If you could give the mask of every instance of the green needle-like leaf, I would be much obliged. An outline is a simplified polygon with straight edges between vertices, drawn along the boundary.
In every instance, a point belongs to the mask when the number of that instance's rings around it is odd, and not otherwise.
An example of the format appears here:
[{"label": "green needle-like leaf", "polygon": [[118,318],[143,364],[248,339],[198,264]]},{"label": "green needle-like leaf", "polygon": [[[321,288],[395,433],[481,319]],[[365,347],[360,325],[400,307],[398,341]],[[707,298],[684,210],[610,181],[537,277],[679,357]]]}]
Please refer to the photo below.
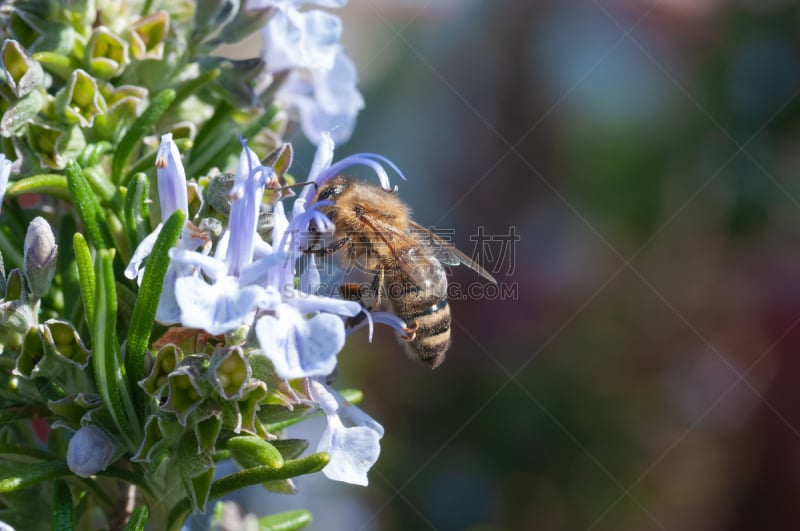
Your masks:
[{"label": "green needle-like leaf", "polygon": [[78,271],[81,293],[84,307],[86,322],[92,330],[94,326],[95,294],[96,290],[96,282],[93,264],[91,254],[86,241],[82,234],[75,232],[73,239],[73,244]]},{"label": "green needle-like leaf", "polygon": [[108,224],[97,198],[81,168],[75,161],[69,161],[66,166],[66,172],[68,188],[79,217],[80,217],[89,240],[96,249],[106,249],[111,247],[111,238],[107,231]]},{"label": "green needle-like leaf", "polygon": [[0,475],[0,493],[12,492],[37,483],[51,480],[72,474],[65,461],[49,461],[38,463],[22,463],[4,464],[5,469]]},{"label": "green needle-like leaf", "polygon": [[124,210],[124,222],[128,240],[131,249],[135,249],[136,247],[151,231],[149,215],[149,181],[146,175],[142,173],[137,173],[130,182],[125,199]]},{"label": "green needle-like leaf", "polygon": [[131,515],[129,520],[124,529],[124,531],[144,531],[149,517],[149,508],[145,505],[141,505],[136,508]]},{"label": "green needle-like leaf", "polygon": [[169,263],[169,251],[177,242],[184,225],[185,215],[182,210],[177,210],[164,223],[148,260],[133,312],[127,339],[126,356],[126,367],[129,377],[130,387],[140,392],[137,382],[145,378],[144,360],[164,282]]},{"label": "green needle-like leaf", "polygon": [[283,467],[284,459],[278,449],[269,442],[255,436],[247,436],[236,436],[229,439],[226,444],[226,448],[232,451],[236,461],[245,467],[266,466],[273,468]]},{"label": "green needle-like leaf", "polygon": [[258,521],[260,531],[293,531],[302,528],[312,522],[312,516],[310,512],[305,510],[292,510],[262,517]]},{"label": "green needle-like leaf", "polygon": [[119,183],[123,175],[123,169],[128,159],[135,147],[170,106],[176,97],[175,91],[171,89],[166,89],[155,96],[145,111],[136,119],[120,141],[118,145],[112,161],[112,178],[114,182]]},{"label": "green needle-like leaf", "polygon": [[53,484],[53,490],[52,529],[58,531],[70,531],[74,529],[74,509],[72,497],[68,485],[62,480],[56,480]]},{"label": "green needle-like leaf", "polygon": [[92,359],[96,382],[100,395],[129,451],[135,452],[141,437],[141,430],[134,406],[116,332],[117,307],[116,290],[113,268],[113,252],[102,250],[97,255],[96,266],[97,288],[95,306],[95,322],[93,328],[93,352]]},{"label": "green needle-like leaf", "polygon": [[300,459],[286,461],[283,467],[277,468],[266,465],[255,467],[238,472],[222,478],[214,482],[211,487],[210,499],[215,499],[247,486],[274,480],[287,479],[301,475],[314,473],[323,469],[330,460],[330,454],[323,452],[319,452]]},{"label": "green needle-like leaf", "polygon": [[67,177],[57,174],[41,174],[22,179],[9,184],[6,190],[6,197],[15,197],[30,194],[47,194],[62,199],[72,199],[67,184]]}]

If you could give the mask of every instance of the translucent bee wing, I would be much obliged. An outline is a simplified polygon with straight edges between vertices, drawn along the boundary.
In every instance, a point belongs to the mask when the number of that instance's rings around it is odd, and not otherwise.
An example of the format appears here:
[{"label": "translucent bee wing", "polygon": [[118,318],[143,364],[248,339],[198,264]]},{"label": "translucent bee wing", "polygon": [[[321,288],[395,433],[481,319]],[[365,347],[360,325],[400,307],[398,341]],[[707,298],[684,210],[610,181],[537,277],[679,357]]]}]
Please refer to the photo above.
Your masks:
[{"label": "translucent bee wing", "polygon": [[463,264],[476,272],[491,282],[495,284],[497,283],[493,276],[486,270],[476,262],[457,249],[453,244],[440,237],[425,227],[410,219],[410,224],[413,228],[416,234],[417,240],[423,245],[429,247],[434,258],[442,263],[453,266]]},{"label": "translucent bee wing", "polygon": [[[447,291],[447,280],[444,268],[438,259],[434,257],[433,248],[427,241],[421,241],[413,234],[405,232],[391,225],[373,217],[366,216],[361,219],[367,224],[392,252],[396,267],[402,270],[405,276],[422,292],[432,297],[445,298]],[[402,286],[388,286],[388,290],[403,290],[408,288]]]},{"label": "translucent bee wing", "polygon": [[427,247],[407,247],[396,253],[397,257],[397,264],[411,281],[426,297],[444,299],[447,295],[447,278],[442,264],[432,255]]}]

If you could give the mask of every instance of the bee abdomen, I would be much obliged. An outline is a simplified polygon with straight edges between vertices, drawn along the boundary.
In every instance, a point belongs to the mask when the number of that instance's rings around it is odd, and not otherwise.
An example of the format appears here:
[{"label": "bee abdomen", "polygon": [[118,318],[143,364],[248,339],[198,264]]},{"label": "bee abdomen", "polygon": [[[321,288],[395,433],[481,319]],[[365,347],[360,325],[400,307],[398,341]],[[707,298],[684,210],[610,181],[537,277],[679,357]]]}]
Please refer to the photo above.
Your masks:
[{"label": "bee abdomen", "polygon": [[420,311],[412,311],[397,314],[411,328],[417,327],[414,339],[406,344],[406,350],[408,355],[413,358],[418,359],[434,369],[444,361],[445,355],[451,344],[450,330],[451,322],[449,307],[445,299],[433,305],[426,307]]}]

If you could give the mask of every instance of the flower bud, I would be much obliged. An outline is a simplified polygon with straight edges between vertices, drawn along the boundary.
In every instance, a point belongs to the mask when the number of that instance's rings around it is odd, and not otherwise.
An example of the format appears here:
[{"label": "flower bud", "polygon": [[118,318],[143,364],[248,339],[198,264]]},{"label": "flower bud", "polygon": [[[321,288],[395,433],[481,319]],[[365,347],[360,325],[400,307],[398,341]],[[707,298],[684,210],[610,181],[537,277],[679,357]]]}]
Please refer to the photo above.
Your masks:
[{"label": "flower bud", "polygon": [[110,79],[121,74],[130,62],[128,43],[105,27],[101,26],[95,29],[87,45],[85,54],[88,70],[95,76],[101,79]]},{"label": "flower bud", "polygon": [[32,58],[21,44],[14,40],[8,39],[3,45],[0,54],[0,65],[6,73],[6,81],[17,98],[21,98],[43,84],[44,78],[44,73],[40,64]]},{"label": "flower bud", "polygon": [[36,119],[27,124],[27,143],[33,149],[34,153],[43,165],[55,169],[64,169],[67,160],[76,160],[87,144],[79,126],[68,128],[66,131]]},{"label": "flower bud", "polygon": [[229,349],[216,351],[211,359],[208,372],[208,376],[212,384],[224,399],[229,400],[242,398],[246,384],[250,377],[250,368],[240,347],[234,347]]},{"label": "flower bud", "polygon": [[66,85],[57,94],[55,98],[55,106],[57,111],[66,123],[79,125],[83,127],[91,127],[94,122],[95,116],[105,113],[107,109],[106,103],[98,87],[97,81],[84,70],[78,69],[73,72]]},{"label": "flower bud", "polygon": [[65,361],[83,369],[88,364],[91,354],[82,341],[78,332],[71,322],[59,319],[49,319],[41,326],[42,334],[46,347],[52,351],[55,355]]},{"label": "flower bud", "polygon": [[147,95],[147,90],[142,87],[131,85],[125,85],[115,88],[107,83],[99,85],[99,89],[108,107],[106,112],[95,117],[94,129],[98,136],[113,142],[120,137],[121,133],[134,121],[138,114],[140,108]]},{"label": "flower bud", "polygon": [[256,434],[263,437],[267,435],[263,425],[257,416],[259,410],[262,402],[267,397],[267,385],[263,382],[250,381],[237,404],[239,413],[238,412],[237,424],[234,430],[235,433],[246,432]]},{"label": "flower bud", "polygon": [[162,11],[157,11],[142,18],[132,24],[129,36],[132,55],[138,59],[143,59],[147,58],[160,60],[163,59],[164,49],[164,44],[169,31],[170,20],[168,12]]},{"label": "flower bud", "polygon": [[41,217],[36,217],[29,225],[24,244],[24,270],[30,292],[36,297],[41,297],[49,288],[55,272],[56,264],[57,248],[53,232],[46,220]]},{"label": "flower bud", "polygon": [[67,451],[67,465],[73,473],[82,477],[88,477],[104,470],[110,464],[114,451],[114,444],[110,437],[99,427],[92,425],[88,425],[80,428],[70,440]]},{"label": "flower bud", "polygon": [[159,350],[154,360],[151,372],[146,378],[138,383],[148,395],[155,398],[159,398],[163,390],[167,385],[168,381],[168,377],[177,367],[179,362],[183,355],[180,349],[173,344],[167,344]]},{"label": "flower bud", "polygon": [[181,361],[180,366],[169,374],[167,379],[168,391],[166,402],[161,405],[161,410],[175,413],[180,424],[185,426],[188,416],[201,404],[207,393],[206,386],[200,384],[206,375],[203,366],[205,362],[204,356],[198,355],[191,355],[186,357]]},{"label": "flower bud", "polygon": [[174,212],[179,209],[188,214],[188,202],[186,177],[179,150],[172,138],[172,133],[162,135],[156,159],[157,179],[162,219],[166,219]]}]

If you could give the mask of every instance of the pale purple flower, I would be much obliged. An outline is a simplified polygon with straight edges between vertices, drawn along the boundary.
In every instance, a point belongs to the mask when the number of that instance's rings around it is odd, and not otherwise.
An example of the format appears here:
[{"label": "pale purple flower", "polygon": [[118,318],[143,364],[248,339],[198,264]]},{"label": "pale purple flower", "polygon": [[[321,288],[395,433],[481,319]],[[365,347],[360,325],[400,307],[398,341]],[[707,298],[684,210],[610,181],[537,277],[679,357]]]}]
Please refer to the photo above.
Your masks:
[{"label": "pale purple flower", "polygon": [[273,13],[263,28],[264,58],[268,72],[288,72],[288,76],[276,94],[276,99],[287,106],[301,126],[304,133],[311,142],[318,144],[324,131],[331,131],[338,144],[348,140],[352,134],[358,113],[364,106],[364,100],[357,88],[358,72],[352,61],[348,58],[339,42],[342,30],[341,20],[331,13],[313,9],[302,9],[309,5],[324,7],[342,7],[346,0],[276,0],[258,3],[263,7],[272,7]]},{"label": "pale purple flower", "polygon": [[211,334],[221,334],[235,329],[254,317],[255,308],[260,307],[267,309],[274,307],[279,299],[276,289],[271,290],[253,281],[264,275],[259,272],[269,264],[266,260],[253,264],[254,252],[259,242],[264,245],[256,231],[259,211],[266,184],[275,185],[277,181],[274,171],[261,165],[257,155],[245,146],[240,157],[231,194],[232,199],[229,226],[221,238],[213,257],[182,249],[173,249],[170,254],[172,262],[195,269],[195,273],[177,278],[174,288],[174,294],[180,309],[180,321],[184,326],[202,329]]},{"label": "pale purple flower", "polygon": [[317,446],[317,452],[329,452],[331,459],[322,472],[330,479],[364,486],[368,484],[367,473],[377,460],[380,453],[380,441],[384,433],[383,427],[360,409],[348,402],[332,388],[315,380],[309,380],[312,401],[326,414],[327,425]]},{"label": "pale purple flower", "polygon": [[6,190],[8,184],[11,171],[12,163],[10,160],[8,160],[4,154],[0,154],[0,212],[2,209],[2,204]]},{"label": "pale purple flower", "polygon": [[188,217],[188,203],[187,182],[185,172],[177,146],[172,139],[172,134],[166,134],[162,136],[156,160],[158,192],[162,219],[166,219],[177,210],[182,210]]},{"label": "pale purple flower", "polygon": [[329,131],[336,143],[344,143],[351,137],[358,114],[364,107],[364,100],[357,87],[358,81],[358,72],[354,64],[347,56],[341,46],[337,46],[330,68],[294,69],[276,94],[276,99],[284,103],[294,113],[305,135],[313,144],[321,143],[323,132]]},{"label": "pale purple flower", "polygon": [[[161,139],[156,161],[158,193],[162,219],[166,220],[175,211],[182,210],[188,218],[188,203],[187,180],[178,149],[170,134],[164,134]],[[164,285],[156,314],[156,320],[163,324],[173,324],[179,322],[180,310],[174,296],[174,286],[178,277],[190,274],[191,270],[171,261],[165,276]],[[150,255],[163,226],[162,220],[153,231],[142,240],[135,250],[124,273],[129,279],[137,278],[140,284],[144,273],[142,263]],[[187,219],[186,223],[176,248],[189,250],[196,249],[206,243],[206,237]]]},{"label": "pale purple flower", "polygon": [[99,427],[92,425],[87,425],[80,428],[69,441],[66,458],[68,466],[73,473],[82,477],[88,477],[104,470],[110,463],[114,453],[114,444],[110,437]]},{"label": "pale purple flower", "polygon": [[269,71],[274,72],[298,68],[330,70],[333,66],[337,47],[342,31],[342,25],[339,18],[327,12],[318,10],[300,10],[307,5],[314,5],[322,7],[342,7],[347,0],[276,0],[258,3],[260,7],[273,7],[273,13],[262,30],[264,45],[264,60]]},{"label": "pale purple flower", "polygon": [[273,260],[267,277],[268,287],[281,295],[281,302],[257,321],[255,329],[262,351],[272,362],[277,375],[284,380],[312,376],[326,376],[335,369],[338,353],[344,345],[346,335],[342,316],[353,317],[363,310],[357,302],[315,295],[316,286],[305,273],[299,289],[294,289],[295,264],[300,255],[305,233],[310,224],[314,223],[320,232],[327,232],[331,227],[331,221],[316,208],[305,211],[302,199],[298,198],[295,202],[291,223],[286,217],[282,203],[276,203],[273,215],[273,251],[281,260]]}]

